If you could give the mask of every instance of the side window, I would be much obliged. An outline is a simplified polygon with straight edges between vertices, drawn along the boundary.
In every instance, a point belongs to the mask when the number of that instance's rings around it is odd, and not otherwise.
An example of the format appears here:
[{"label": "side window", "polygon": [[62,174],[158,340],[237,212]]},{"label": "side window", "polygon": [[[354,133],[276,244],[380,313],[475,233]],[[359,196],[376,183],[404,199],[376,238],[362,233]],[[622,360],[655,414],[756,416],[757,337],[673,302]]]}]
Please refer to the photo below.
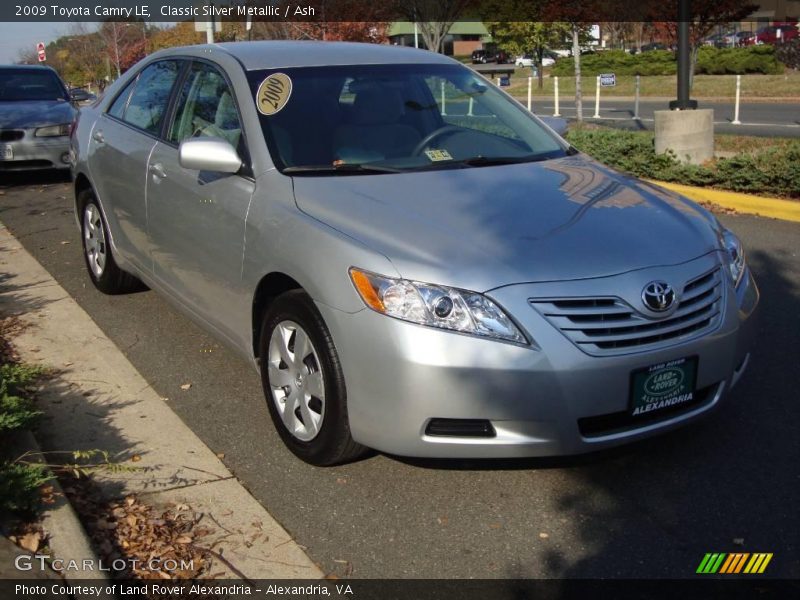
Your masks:
[{"label": "side window", "polygon": [[117,118],[122,118],[129,97],[136,82],[136,78],[125,87],[122,93],[119,94],[107,112],[111,115]]},{"label": "side window", "polygon": [[171,90],[179,71],[179,63],[175,61],[161,61],[146,67],[139,76],[132,93],[127,107],[122,118],[127,123],[153,134],[158,134],[166,111]]},{"label": "side window", "polygon": [[232,91],[221,73],[214,67],[205,63],[194,63],[186,79],[178,99],[175,117],[167,137],[169,141],[178,144],[185,139],[192,137],[208,136],[226,139],[235,148],[241,151],[242,129]]}]

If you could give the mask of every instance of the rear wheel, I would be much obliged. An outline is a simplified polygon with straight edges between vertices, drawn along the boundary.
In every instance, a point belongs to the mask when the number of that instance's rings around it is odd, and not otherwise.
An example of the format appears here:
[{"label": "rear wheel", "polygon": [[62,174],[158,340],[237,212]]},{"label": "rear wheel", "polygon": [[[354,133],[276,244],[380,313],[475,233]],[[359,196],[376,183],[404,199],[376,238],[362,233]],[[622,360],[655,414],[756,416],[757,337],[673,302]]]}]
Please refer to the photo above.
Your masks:
[{"label": "rear wheel", "polygon": [[120,294],[135,291],[144,287],[142,283],[135,277],[119,268],[112,254],[108,229],[96,198],[90,190],[84,190],[78,194],[78,201],[82,211],[81,220],[81,228],[85,262],[91,279],[96,288],[105,294]]},{"label": "rear wheel", "polygon": [[281,295],[272,303],[263,320],[260,341],[261,376],[264,392],[272,419],[283,441],[294,454],[306,462],[320,466],[328,466],[353,460],[364,454],[366,449],[351,438],[348,419],[345,384],[337,353],[328,329],[310,297],[302,291],[296,290]]}]

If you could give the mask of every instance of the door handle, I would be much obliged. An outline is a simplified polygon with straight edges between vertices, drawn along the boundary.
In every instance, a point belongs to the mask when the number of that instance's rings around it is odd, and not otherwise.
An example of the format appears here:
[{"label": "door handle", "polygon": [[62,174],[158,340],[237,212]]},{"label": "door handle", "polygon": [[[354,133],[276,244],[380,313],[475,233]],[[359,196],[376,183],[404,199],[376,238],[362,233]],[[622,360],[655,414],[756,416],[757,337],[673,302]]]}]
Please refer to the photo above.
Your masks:
[{"label": "door handle", "polygon": [[101,144],[105,143],[105,139],[103,134],[102,131],[98,130],[93,133],[92,137],[97,143]]},{"label": "door handle", "polygon": [[156,177],[160,179],[166,178],[167,174],[163,167],[160,163],[154,163],[149,166],[149,171]]}]

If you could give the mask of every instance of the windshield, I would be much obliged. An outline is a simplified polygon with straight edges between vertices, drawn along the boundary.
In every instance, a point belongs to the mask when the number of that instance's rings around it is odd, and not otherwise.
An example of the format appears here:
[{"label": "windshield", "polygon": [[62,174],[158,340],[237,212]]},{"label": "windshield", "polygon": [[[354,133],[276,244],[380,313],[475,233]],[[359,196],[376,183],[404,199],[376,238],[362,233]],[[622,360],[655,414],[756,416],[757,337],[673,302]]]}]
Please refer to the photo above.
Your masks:
[{"label": "windshield", "polygon": [[66,92],[56,75],[49,70],[0,69],[0,101],[38,101],[67,100]]},{"label": "windshield", "polygon": [[566,155],[568,147],[543,127],[521,106],[510,100],[491,84],[468,68],[457,65],[414,65],[370,65],[296,68],[248,73],[252,91],[260,112],[261,125],[276,166],[285,173],[309,173],[332,172],[347,174],[476,167],[546,159]]}]

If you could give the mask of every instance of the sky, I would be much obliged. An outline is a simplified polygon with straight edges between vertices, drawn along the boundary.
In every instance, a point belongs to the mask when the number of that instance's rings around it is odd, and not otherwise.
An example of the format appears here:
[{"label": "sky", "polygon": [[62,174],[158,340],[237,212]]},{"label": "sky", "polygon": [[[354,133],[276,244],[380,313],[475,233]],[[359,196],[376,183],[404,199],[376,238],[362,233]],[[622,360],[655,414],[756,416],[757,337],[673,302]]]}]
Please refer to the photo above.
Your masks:
[{"label": "sky", "polygon": [[[15,23],[1,22],[0,27],[0,64],[9,64],[15,62],[18,56],[19,49],[29,47],[34,50],[37,43],[42,41],[46,44],[69,32],[70,23],[64,22],[19,22]],[[95,24],[87,23],[87,28],[92,29]]]}]

